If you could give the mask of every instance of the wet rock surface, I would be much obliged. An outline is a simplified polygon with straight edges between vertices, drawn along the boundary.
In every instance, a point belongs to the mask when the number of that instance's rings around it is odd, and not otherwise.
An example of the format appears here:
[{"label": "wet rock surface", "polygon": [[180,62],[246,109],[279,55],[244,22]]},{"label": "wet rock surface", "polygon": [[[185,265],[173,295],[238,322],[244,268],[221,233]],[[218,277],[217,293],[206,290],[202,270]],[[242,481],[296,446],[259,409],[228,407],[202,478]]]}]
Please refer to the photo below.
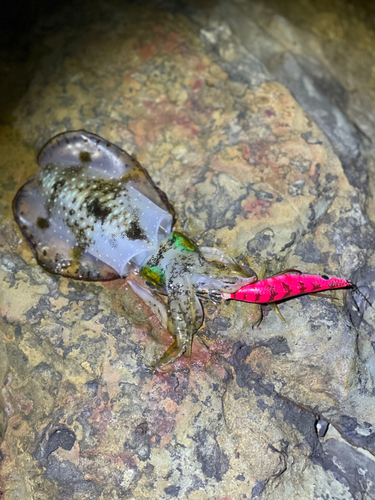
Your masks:
[{"label": "wet rock surface", "polygon": [[[262,325],[252,328],[260,313],[259,306],[229,302],[207,307],[205,324],[194,338],[192,358],[183,357],[165,372],[156,372],[149,366],[173,341],[149,308],[137,297],[124,279],[104,284],[84,283],[50,275],[37,265],[12,218],[11,203],[18,188],[36,171],[35,153],[53,135],[66,130],[84,128],[105,137],[137,157],[176,208],[177,227],[195,238],[198,244],[218,247],[262,276],[290,268],[345,277],[355,282],[371,303],[375,295],[372,133],[374,106],[361,73],[355,81],[360,43],[348,50],[344,35],[348,26],[328,12],[307,12],[299,29],[295,28],[295,10],[278,13],[276,5],[242,1],[196,6],[191,2],[178,6],[172,3],[135,5],[98,4],[72,19],[69,5],[61,18],[50,16],[39,23],[38,41],[45,49],[28,88],[14,112],[14,123],[1,126],[0,144],[1,182],[0,280],[0,379],[1,493],[6,500],[25,499],[234,499],[375,499],[374,312],[359,294],[336,292],[333,298],[300,297],[280,305],[286,323],[265,307]],[[334,52],[346,51],[354,61],[344,76],[335,63]],[[374,47],[372,28],[363,23],[363,39]],[[360,32],[360,17],[353,19],[354,29]],[[365,48],[362,61],[372,60]]]}]

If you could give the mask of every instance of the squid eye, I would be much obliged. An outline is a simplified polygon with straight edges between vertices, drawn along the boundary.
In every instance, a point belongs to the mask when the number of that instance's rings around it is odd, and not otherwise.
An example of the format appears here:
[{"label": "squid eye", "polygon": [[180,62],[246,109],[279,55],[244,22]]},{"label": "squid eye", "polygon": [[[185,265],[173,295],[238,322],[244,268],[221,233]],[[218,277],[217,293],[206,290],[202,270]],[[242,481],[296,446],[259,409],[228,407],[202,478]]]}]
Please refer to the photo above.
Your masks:
[{"label": "squid eye", "polygon": [[325,280],[329,280],[329,277],[326,275],[321,275],[321,277]]}]

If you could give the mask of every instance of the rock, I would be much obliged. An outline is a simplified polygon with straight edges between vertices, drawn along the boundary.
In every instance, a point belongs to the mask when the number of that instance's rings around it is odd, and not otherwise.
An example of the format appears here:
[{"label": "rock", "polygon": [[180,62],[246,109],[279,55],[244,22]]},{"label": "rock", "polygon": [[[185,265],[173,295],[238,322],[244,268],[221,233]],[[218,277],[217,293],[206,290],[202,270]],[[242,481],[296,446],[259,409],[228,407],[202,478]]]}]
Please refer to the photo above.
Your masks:
[{"label": "rock", "polygon": [[[0,159],[4,183],[0,184],[1,229],[0,233],[1,315],[0,379],[2,383],[0,434],[2,438],[0,460],[4,499],[31,499],[36,490],[40,499],[173,498],[195,500],[207,498],[311,499],[316,498],[354,499],[373,496],[375,435],[374,400],[374,313],[361,295],[337,291],[333,299],[304,296],[280,305],[286,323],[265,307],[263,322],[253,329],[261,311],[257,305],[229,302],[207,307],[204,327],[195,335],[191,360],[183,357],[165,372],[154,372],[148,365],[173,342],[152,312],[123,280],[101,284],[78,282],[50,275],[36,264],[12,217],[11,203],[17,189],[36,171],[35,152],[53,135],[69,128],[87,128],[134,154],[176,207],[177,229],[191,230],[198,243],[218,247],[262,276],[295,267],[306,272],[336,274],[352,280],[371,303],[374,297],[374,231],[363,208],[367,170],[371,165],[363,129],[353,122],[352,98],[339,78],[326,73],[309,53],[299,56],[269,35],[265,25],[266,12],[251,3],[213,4],[202,10],[191,4],[178,14],[178,6],[148,7],[96,3],[70,24],[71,11],[65,9],[60,20],[48,17],[54,36],[41,35],[49,48],[15,113],[15,126],[4,126],[0,138]],[[340,22],[318,19],[317,31],[341,39]],[[271,17],[276,27],[286,26],[284,37],[300,41],[283,17]]]},{"label": "rock", "polygon": [[345,165],[355,162],[359,155],[359,140],[353,126],[338,106],[333,103],[337,101],[343,101],[344,89],[337,82],[330,80],[328,85],[321,76],[330,73],[317,65],[315,61],[305,60],[301,61],[290,53],[285,53],[282,57],[272,60],[271,65],[274,74],[292,93],[295,98],[314,120],[322,131],[327,135],[340,158]]}]

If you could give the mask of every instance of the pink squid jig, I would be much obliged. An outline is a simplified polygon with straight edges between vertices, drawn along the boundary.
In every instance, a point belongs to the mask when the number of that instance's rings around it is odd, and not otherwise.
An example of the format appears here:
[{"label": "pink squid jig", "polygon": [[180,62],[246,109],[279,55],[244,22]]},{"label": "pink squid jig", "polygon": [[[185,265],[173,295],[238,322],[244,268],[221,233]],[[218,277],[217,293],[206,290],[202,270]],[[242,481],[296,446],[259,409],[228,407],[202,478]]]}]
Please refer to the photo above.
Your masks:
[{"label": "pink squid jig", "polygon": [[323,275],[302,274],[299,270],[289,270],[284,272],[247,285],[241,288],[237,292],[231,293],[222,293],[223,299],[232,299],[246,302],[263,304],[276,302],[293,297],[328,290],[344,288],[351,288],[358,293],[362,294],[358,289],[356,285],[345,279]]}]

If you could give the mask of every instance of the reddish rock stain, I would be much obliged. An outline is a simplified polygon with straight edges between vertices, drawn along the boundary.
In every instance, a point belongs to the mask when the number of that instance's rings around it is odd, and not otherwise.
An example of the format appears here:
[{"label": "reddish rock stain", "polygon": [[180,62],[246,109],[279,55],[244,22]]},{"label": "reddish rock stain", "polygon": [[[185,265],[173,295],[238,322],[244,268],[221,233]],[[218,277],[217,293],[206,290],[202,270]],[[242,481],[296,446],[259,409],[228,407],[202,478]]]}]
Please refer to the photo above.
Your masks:
[{"label": "reddish rock stain", "polygon": [[271,117],[271,116],[275,116],[276,114],[272,109],[269,109],[265,110],[265,112],[266,116]]},{"label": "reddish rock stain", "polygon": [[115,455],[103,454],[103,455],[109,462],[117,464],[121,463],[125,463],[129,468],[134,469],[137,467],[137,460],[133,456],[128,453],[121,453]]},{"label": "reddish rock stain", "polygon": [[262,216],[266,215],[272,203],[266,200],[260,200],[256,199],[247,202],[244,204],[243,209],[245,213],[245,218],[248,218],[249,214],[251,214],[257,216]]}]

